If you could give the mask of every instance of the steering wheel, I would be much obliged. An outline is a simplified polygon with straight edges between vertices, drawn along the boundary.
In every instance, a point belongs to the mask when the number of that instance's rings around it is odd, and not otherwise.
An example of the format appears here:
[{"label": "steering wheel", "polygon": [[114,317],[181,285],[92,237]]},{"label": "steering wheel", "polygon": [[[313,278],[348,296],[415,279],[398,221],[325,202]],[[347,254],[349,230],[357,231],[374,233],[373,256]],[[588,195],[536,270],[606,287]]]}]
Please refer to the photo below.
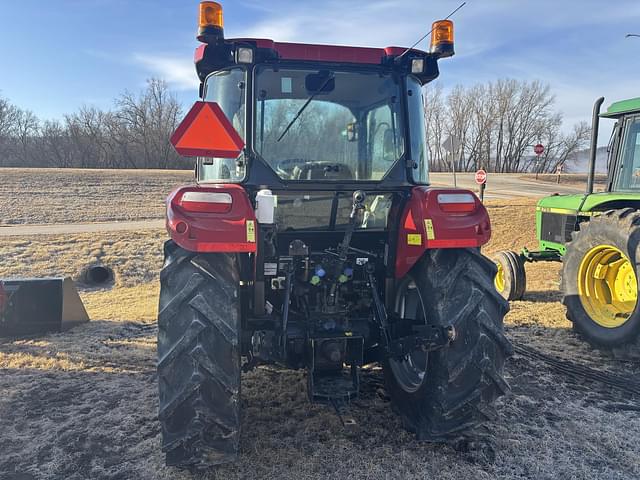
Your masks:
[{"label": "steering wheel", "polygon": [[292,178],[295,180],[321,180],[325,179],[342,180],[350,180],[354,178],[351,169],[346,164],[322,161],[316,162],[307,162],[302,165],[296,165],[292,174]]},{"label": "steering wheel", "polygon": [[299,165],[307,163],[304,159],[299,158],[283,159],[275,165],[276,172],[281,178],[286,179],[294,179],[293,174],[294,168]]}]

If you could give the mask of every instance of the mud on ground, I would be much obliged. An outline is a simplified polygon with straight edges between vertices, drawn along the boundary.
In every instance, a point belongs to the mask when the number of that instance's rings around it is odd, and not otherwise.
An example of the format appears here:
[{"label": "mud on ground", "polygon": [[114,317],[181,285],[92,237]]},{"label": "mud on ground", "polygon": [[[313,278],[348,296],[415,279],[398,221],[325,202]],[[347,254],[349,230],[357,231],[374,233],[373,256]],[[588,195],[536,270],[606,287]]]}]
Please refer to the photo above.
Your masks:
[{"label": "mud on ground", "polygon": [[[478,448],[461,442],[457,445],[417,444],[390,408],[381,372],[373,367],[363,373],[363,394],[344,415],[355,420],[354,427],[344,428],[333,409],[307,403],[303,373],[263,367],[243,376],[241,459],[238,463],[199,475],[164,467],[157,416],[155,365],[156,316],[162,235],[158,233],[117,239],[102,248],[112,263],[125,265],[137,257],[135,266],[119,270],[119,284],[112,290],[82,292],[92,321],[67,333],[0,343],[0,478],[137,479],[332,478],[553,479],[639,479],[640,399],[594,383],[573,379],[550,370],[545,364],[515,354],[505,370],[513,391],[500,401],[499,416],[489,426]],[[528,265],[529,291],[522,302],[514,302],[506,320],[508,334],[514,341],[560,357],[640,380],[640,366],[606,358],[586,347],[572,332],[558,300],[558,264]],[[506,248],[534,247],[533,202],[521,201],[489,204],[495,236],[486,253]],[[70,272],[91,259],[96,238],[77,238],[71,248],[62,251],[64,239],[45,239],[37,249],[56,255]],[[10,239],[18,243],[0,250],[0,276],[18,273],[26,257],[11,263],[6,257],[20,250],[23,239]],[[40,259],[29,264],[30,274],[49,272],[57,264]]]}]

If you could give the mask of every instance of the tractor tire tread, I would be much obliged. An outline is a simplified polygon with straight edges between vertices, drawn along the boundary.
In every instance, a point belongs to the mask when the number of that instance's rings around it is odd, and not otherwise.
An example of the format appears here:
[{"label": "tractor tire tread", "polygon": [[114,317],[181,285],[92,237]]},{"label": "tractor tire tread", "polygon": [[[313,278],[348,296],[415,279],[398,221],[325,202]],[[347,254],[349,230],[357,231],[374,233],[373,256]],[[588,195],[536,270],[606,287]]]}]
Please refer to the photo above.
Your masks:
[{"label": "tractor tire tread", "polygon": [[517,300],[521,300],[526,290],[526,272],[524,267],[524,263],[519,254],[512,251],[500,251],[492,256],[494,263],[499,263],[502,267],[505,278],[505,291],[499,292],[503,297],[509,301]]},{"label": "tractor tire tread", "polygon": [[231,254],[196,254],[181,249],[172,240],[165,244],[165,262],[161,277],[161,289],[158,322],[158,378],[160,398],[159,412],[162,434],[162,448],[166,455],[166,464],[198,470],[235,460],[239,447],[240,407],[240,376],[239,327],[238,270],[235,256]]},{"label": "tractor tire tread", "polygon": [[495,290],[494,279],[497,269],[494,263],[473,249],[428,251],[410,273],[419,288],[427,298],[427,318],[440,325],[453,324],[458,337],[448,348],[430,352],[425,380],[416,393],[408,393],[398,384],[388,363],[384,363],[385,381],[396,411],[400,412],[404,424],[410,426],[420,440],[441,441],[456,438],[462,433],[480,426],[494,416],[493,404],[498,397],[506,393],[509,387],[502,374],[505,359],[514,351],[503,330],[503,318],[509,309],[508,302]]},{"label": "tractor tire tread", "polygon": [[[566,254],[562,257],[563,266],[560,285],[563,296],[562,302],[566,307],[566,317],[573,325],[574,331],[594,348],[606,354],[625,360],[634,360],[640,358],[640,309],[636,307],[629,322],[633,322],[624,338],[612,338],[607,337],[608,332],[592,327],[589,323],[594,323],[582,308],[577,293],[577,285],[569,279],[577,278],[579,266],[582,256],[594,242],[606,242],[615,244],[615,236],[620,234],[618,242],[627,256],[631,256],[630,252],[640,255],[640,212],[633,208],[604,211],[587,222],[580,223],[580,229],[572,232],[572,240],[566,244]],[[629,258],[636,267],[636,277],[640,258]]]}]

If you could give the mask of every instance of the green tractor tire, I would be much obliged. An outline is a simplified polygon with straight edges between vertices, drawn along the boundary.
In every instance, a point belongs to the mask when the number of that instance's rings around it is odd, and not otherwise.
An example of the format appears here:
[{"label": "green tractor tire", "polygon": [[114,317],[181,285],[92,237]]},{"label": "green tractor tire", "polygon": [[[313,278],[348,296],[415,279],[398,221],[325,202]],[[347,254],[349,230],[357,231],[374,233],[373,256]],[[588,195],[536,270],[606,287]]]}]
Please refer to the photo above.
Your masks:
[{"label": "green tractor tire", "polygon": [[515,252],[511,251],[499,251],[492,258],[497,267],[497,272],[493,282],[497,290],[507,301],[521,300],[526,290],[526,273],[523,260],[521,256]]},{"label": "green tractor tire", "polygon": [[638,284],[637,279],[640,248],[640,212],[630,208],[608,211],[582,224],[580,230],[573,233],[572,241],[567,244],[567,252],[563,258],[562,284],[563,302],[567,309],[567,317],[573,324],[575,330],[594,347],[611,352],[620,357],[640,357],[639,339],[640,335],[640,310],[638,306]]}]

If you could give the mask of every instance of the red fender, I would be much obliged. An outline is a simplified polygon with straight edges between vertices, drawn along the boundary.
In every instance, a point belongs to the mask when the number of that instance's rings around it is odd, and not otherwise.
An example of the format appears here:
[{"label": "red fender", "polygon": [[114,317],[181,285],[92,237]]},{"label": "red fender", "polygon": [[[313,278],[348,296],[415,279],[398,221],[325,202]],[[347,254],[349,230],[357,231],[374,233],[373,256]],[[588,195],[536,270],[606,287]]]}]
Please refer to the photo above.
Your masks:
[{"label": "red fender", "polygon": [[446,248],[461,248],[480,247],[489,241],[491,234],[490,220],[487,210],[474,193],[468,190],[458,189],[435,188],[425,186],[413,188],[410,199],[403,212],[400,225],[395,270],[395,278],[403,278],[427,249]]},{"label": "red fender", "polygon": [[181,247],[192,252],[256,252],[257,224],[254,211],[247,193],[241,186],[234,184],[212,184],[210,185],[194,185],[181,187],[173,191],[167,198],[166,226],[170,237]]}]

